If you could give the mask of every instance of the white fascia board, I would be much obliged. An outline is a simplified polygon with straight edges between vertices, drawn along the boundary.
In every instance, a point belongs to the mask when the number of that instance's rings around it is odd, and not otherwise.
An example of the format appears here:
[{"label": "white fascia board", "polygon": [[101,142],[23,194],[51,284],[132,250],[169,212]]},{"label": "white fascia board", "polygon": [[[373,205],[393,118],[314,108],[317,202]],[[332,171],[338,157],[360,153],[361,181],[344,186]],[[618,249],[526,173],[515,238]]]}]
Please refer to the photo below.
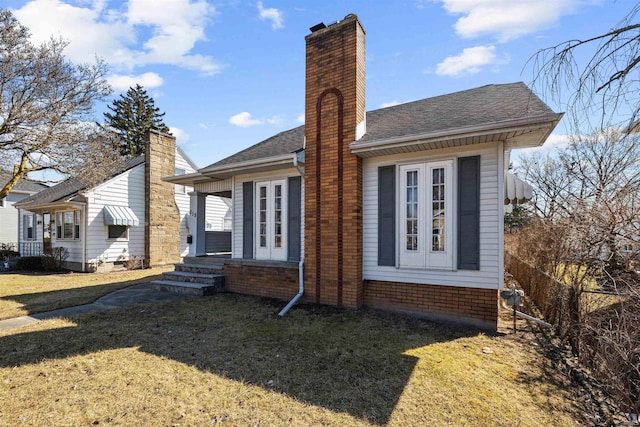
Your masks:
[{"label": "white fascia board", "polygon": [[204,176],[213,178],[217,177],[221,178],[225,178],[229,176],[252,172],[257,169],[272,168],[276,168],[280,166],[292,166],[298,154],[294,152],[282,155],[274,156],[229,164],[216,167],[210,167],[202,169],[199,172]]},{"label": "white fascia board", "polygon": [[441,140],[467,138],[496,133],[517,132],[532,127],[544,125],[549,127],[548,136],[555,127],[563,114],[552,114],[521,119],[516,119],[475,126],[464,127],[420,134],[410,135],[364,142],[354,141],[349,145],[352,152],[356,153],[376,150],[409,144],[424,143]]}]

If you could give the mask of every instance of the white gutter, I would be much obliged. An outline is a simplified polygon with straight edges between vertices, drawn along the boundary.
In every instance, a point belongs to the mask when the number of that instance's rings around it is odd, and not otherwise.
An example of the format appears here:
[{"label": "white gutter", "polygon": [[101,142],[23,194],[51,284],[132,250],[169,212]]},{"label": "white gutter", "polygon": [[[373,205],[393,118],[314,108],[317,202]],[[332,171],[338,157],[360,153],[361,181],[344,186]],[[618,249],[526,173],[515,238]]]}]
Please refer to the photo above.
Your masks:
[{"label": "white gutter", "polygon": [[304,288],[303,271],[304,260],[302,258],[299,262],[299,291],[287,305],[279,312],[278,316],[283,317],[296,302],[300,299],[304,292]]},{"label": "white gutter", "polygon": [[512,119],[499,122],[458,128],[413,135],[402,136],[370,141],[356,141],[349,144],[350,149],[353,153],[357,153],[390,148],[396,145],[408,143],[412,143],[412,145],[444,140],[466,138],[485,135],[489,133],[494,133],[498,132],[502,133],[517,132],[535,126],[548,128],[548,133],[550,133],[562,116],[562,114],[548,114],[550,115],[539,116],[522,119]]},{"label": "white gutter", "polygon": [[280,155],[256,159],[228,164],[215,167],[209,167],[201,169],[198,172],[204,176],[228,174],[236,172],[242,172],[246,170],[250,170],[255,168],[269,166],[277,166],[291,162],[291,153]]},{"label": "white gutter", "polygon": [[296,169],[297,169],[301,176],[302,177],[304,177],[304,172],[300,166],[298,162],[298,154],[296,153],[294,153],[293,158],[293,164]]}]

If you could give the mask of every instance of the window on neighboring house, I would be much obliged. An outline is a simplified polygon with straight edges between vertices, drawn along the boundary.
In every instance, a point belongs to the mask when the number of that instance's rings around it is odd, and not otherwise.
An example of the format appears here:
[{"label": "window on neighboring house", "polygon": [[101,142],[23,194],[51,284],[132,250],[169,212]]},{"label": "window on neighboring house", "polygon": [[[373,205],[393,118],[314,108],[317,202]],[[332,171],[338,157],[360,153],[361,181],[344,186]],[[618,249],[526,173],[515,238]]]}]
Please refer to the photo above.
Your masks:
[{"label": "window on neighboring house", "polygon": [[73,211],[56,212],[56,239],[80,239],[80,210],[75,210]]},{"label": "window on neighboring house", "polygon": [[[186,192],[186,186],[184,185],[176,184],[175,187],[175,192],[178,194],[185,194]],[[186,172],[186,170],[177,168],[175,170],[175,174],[176,176],[180,175],[184,175]]]},{"label": "window on neighboring house", "polygon": [[433,162],[400,166],[400,183],[401,195],[400,216],[401,220],[400,237],[400,267],[435,268],[453,268],[453,161]]},{"label": "window on neighboring house", "polygon": [[30,213],[23,215],[23,236],[25,240],[35,240],[36,237],[35,232],[36,218],[35,214]]},{"label": "window on neighboring house", "polygon": [[287,240],[286,219],[287,199],[286,197],[285,180],[278,180],[276,181],[266,181],[256,183],[255,201],[256,217],[255,223],[256,227],[255,233],[256,239],[256,259],[287,260],[286,238]]},{"label": "window on neighboring house", "polygon": [[108,232],[107,230],[108,237],[107,235],[108,240],[128,240],[128,226],[120,225],[108,225]]}]

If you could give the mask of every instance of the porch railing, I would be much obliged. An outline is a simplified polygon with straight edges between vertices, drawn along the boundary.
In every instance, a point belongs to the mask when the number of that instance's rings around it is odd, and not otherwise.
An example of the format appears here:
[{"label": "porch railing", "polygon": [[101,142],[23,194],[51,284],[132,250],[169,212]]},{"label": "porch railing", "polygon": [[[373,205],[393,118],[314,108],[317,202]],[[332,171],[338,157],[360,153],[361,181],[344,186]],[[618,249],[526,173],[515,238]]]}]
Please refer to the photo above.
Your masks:
[{"label": "porch railing", "polygon": [[44,251],[44,246],[42,242],[33,241],[17,242],[0,243],[0,248],[6,250],[18,252],[22,256],[42,256]]}]

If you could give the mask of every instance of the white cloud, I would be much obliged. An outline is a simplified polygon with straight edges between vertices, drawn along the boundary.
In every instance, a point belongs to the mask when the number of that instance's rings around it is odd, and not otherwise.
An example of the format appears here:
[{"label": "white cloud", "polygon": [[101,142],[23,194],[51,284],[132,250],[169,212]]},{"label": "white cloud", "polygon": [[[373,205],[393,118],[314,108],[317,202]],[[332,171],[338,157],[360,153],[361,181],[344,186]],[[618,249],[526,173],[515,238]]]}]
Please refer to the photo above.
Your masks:
[{"label": "white cloud", "polygon": [[264,121],[251,118],[251,114],[248,112],[242,112],[230,117],[229,122],[231,124],[240,127],[247,127],[264,124]]},{"label": "white cloud", "polygon": [[570,141],[571,136],[566,134],[551,134],[546,141],[543,146],[520,149],[513,150],[510,157],[515,169],[521,164],[521,157],[531,154],[533,152],[537,152],[549,154],[567,147]]},{"label": "white cloud", "polygon": [[305,123],[305,113],[301,113],[297,116],[296,121],[297,122],[303,124]]},{"label": "white cloud", "polygon": [[266,20],[271,21],[271,25],[272,29],[279,29],[284,27],[283,22],[284,20],[283,13],[279,10],[275,8],[264,8],[262,1],[258,1],[257,6],[259,14],[261,20]]},{"label": "white cloud", "polygon": [[175,127],[169,127],[169,130],[172,135],[176,137],[176,143],[180,145],[183,145],[188,142],[190,138],[188,134],[183,130],[179,128]]},{"label": "white cloud", "polygon": [[115,91],[124,91],[139,84],[146,89],[150,89],[160,87],[164,82],[162,78],[157,74],[152,72],[148,72],[138,75],[119,75],[115,74],[111,75],[107,78],[108,83],[110,84]]},{"label": "white cloud", "polygon": [[444,76],[460,77],[480,72],[482,68],[491,65],[496,65],[508,62],[508,58],[497,58],[495,46],[477,46],[463,49],[462,53],[456,56],[447,57],[446,59],[437,65],[436,74]]},{"label": "white cloud", "polygon": [[220,72],[220,67],[211,56],[193,54],[192,50],[197,42],[206,40],[204,30],[209,18],[217,11],[204,0],[178,0],[162,2],[161,8],[155,0],[129,0],[125,5],[107,9],[105,1],[67,3],[61,0],[32,0],[14,12],[19,21],[30,28],[34,42],[46,41],[52,35],[69,41],[69,45],[65,51],[66,56],[74,62],[93,62],[96,56],[104,59],[113,70],[131,72],[135,67],[156,64],[166,64],[195,70],[207,75],[212,75]]},{"label": "white cloud", "polygon": [[385,108],[395,106],[400,104],[402,103],[396,100],[392,100],[394,101],[386,102],[382,103],[380,106],[380,108]]},{"label": "white cloud", "polygon": [[438,0],[451,15],[463,15],[455,24],[456,33],[465,38],[472,38],[484,35],[495,35],[500,42],[508,41],[555,25],[563,15],[573,14],[579,6],[590,4],[593,0],[548,0],[544,1],[536,0]]},{"label": "white cloud", "polygon": [[242,112],[230,117],[229,122],[230,124],[241,127],[247,127],[266,124],[277,125],[282,124],[284,120],[283,120],[282,116],[273,116],[268,118],[262,119],[254,119],[249,112]]}]

